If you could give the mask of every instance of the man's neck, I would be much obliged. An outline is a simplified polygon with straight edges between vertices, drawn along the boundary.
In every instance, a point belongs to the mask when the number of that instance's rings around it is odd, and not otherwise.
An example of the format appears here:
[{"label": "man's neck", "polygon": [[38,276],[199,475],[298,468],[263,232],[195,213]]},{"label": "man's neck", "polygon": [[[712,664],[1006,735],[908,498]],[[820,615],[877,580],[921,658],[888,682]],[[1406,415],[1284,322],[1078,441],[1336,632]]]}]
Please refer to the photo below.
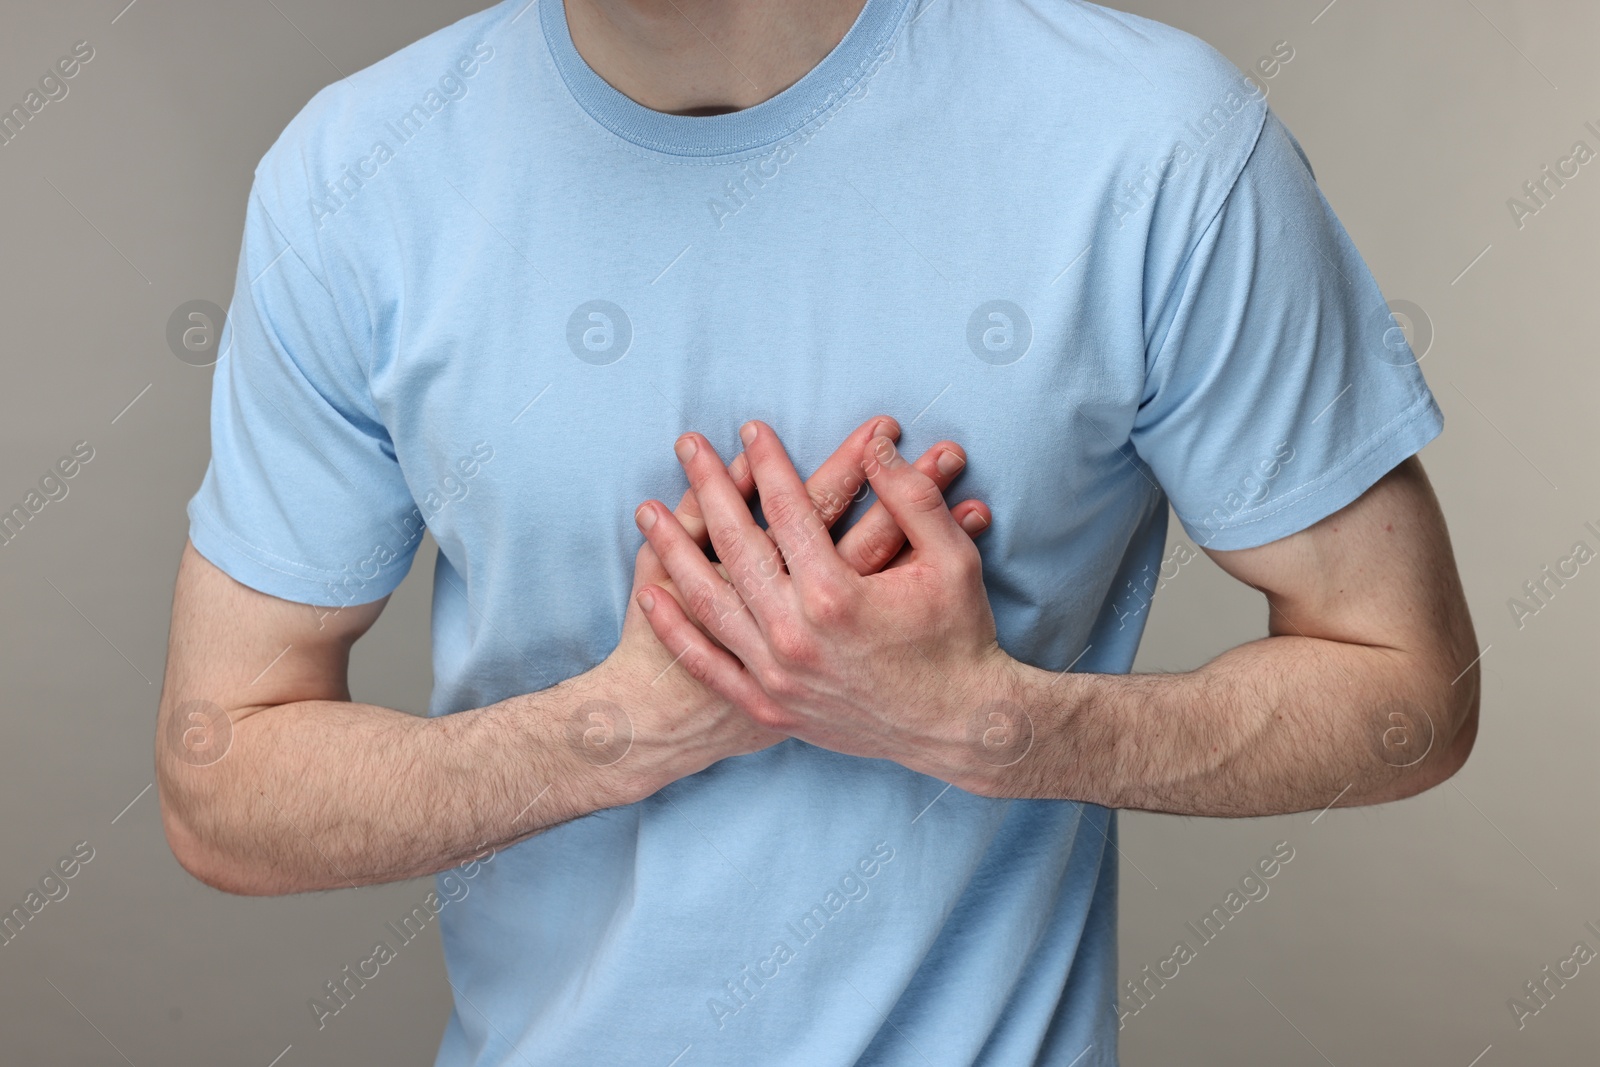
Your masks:
[{"label": "man's neck", "polygon": [[564,0],[571,38],[583,60],[609,84],[645,107],[672,114],[709,115],[742,110],[769,99],[800,80],[838,44],[863,8],[865,0]]}]

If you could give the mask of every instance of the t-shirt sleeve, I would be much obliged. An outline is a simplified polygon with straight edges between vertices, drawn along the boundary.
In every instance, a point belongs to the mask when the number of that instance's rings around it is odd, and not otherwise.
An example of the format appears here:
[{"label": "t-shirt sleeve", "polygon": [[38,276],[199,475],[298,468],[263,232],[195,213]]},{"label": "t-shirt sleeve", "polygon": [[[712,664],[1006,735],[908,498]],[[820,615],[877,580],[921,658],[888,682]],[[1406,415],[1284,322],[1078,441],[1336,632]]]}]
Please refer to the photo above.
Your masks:
[{"label": "t-shirt sleeve", "polygon": [[[350,302],[357,314],[342,316],[339,303],[269,214],[257,184],[249,199],[234,293],[219,346],[211,404],[211,458],[200,488],[188,504],[190,539],[199,553],[241,583],[279,598],[317,605],[341,607],[373,601],[393,591],[408,571],[422,534],[422,521],[371,396],[363,353],[370,335],[359,299]],[[347,327],[359,315],[364,326],[354,332]]]},{"label": "t-shirt sleeve", "polygon": [[1187,533],[1203,548],[1231,550],[1258,546],[1304,529],[1348,504],[1401,461],[1418,451],[1442,430],[1442,415],[1417,365],[1417,356],[1370,272],[1319,188],[1299,144],[1270,110],[1240,174],[1180,269],[1152,329],[1145,389],[1131,433],[1132,443],[1166,493]]}]

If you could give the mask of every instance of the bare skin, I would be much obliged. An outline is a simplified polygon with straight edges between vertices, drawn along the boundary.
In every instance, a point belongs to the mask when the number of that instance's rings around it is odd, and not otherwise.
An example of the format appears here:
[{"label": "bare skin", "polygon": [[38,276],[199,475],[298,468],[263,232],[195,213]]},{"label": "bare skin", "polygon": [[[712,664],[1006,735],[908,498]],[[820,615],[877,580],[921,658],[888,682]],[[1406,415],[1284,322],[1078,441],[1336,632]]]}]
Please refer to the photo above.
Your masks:
[{"label": "bare skin", "polygon": [[[711,465],[686,462],[696,489],[720,499],[718,558],[743,563],[726,579],[682,552],[682,538],[664,521],[647,535],[701,610],[692,614],[721,644],[698,631],[672,597],[651,596],[651,624],[668,648],[759,723],[848,753],[887,757],[984,795],[1073,799],[1186,814],[1247,815],[1386,801],[1419,792],[1455,773],[1473,746],[1478,710],[1477,648],[1443,518],[1418,460],[1408,459],[1350,506],[1304,532],[1255,549],[1207,553],[1233,576],[1268,597],[1270,637],[1232,650],[1196,671],[1164,676],[1055,676],[1018,663],[998,650],[974,550],[953,536],[938,493],[910,477],[895,514],[916,545],[911,566],[865,580],[830,561],[822,541],[774,526],[779,545],[752,539],[730,496],[708,487]],[[835,45],[862,8],[862,0],[565,0],[575,45],[597,74],[648,107],[687,114],[710,114],[751,106],[796,81]],[[796,481],[769,428],[749,450],[767,473],[761,496],[804,527],[805,510],[781,503]],[[871,462],[880,499],[891,501],[904,464]],[[978,737],[1007,740],[997,752],[970,743],[975,715]],[[1015,763],[1012,732],[1027,726],[1031,739]],[[798,570],[785,571],[778,550],[803,552]],[[641,524],[667,515],[661,504],[641,507]],[[926,711],[883,722],[883,707]]]},{"label": "bare skin", "polygon": [[862,9],[865,0],[671,0],[566,0],[565,8],[574,45],[590,67],[613,87],[652,110],[685,115],[713,115],[747,108],[778,94],[812,70],[841,40]]},{"label": "bare skin", "polygon": [[1405,460],[1351,504],[1306,530],[1253,549],[1208,553],[1230,574],[1268,597],[1270,637],[1235,648],[1193,672],[1141,675],[1053,674],[1016,661],[999,648],[976,549],[945,505],[937,486],[880,437],[870,444],[863,472],[911,543],[905,566],[865,577],[846,565],[804,505],[805,492],[772,428],[757,421],[741,431],[769,527],[757,529],[709,442],[697,433],[680,438],[677,453],[703,506],[725,574],[718,574],[659,502],[643,503],[635,517],[681,592],[681,601],[651,586],[637,596],[658,636],[692,674],[764,726],[846,754],[889,759],[983,796],[1074,800],[1187,815],[1254,816],[1391,801],[1428,789],[1457,772],[1473,747],[1478,716],[1478,650],[1442,514],[1418,459]]},{"label": "bare skin", "polygon": [[[1273,637],[1235,649],[1195,672],[1168,676],[1051,676],[999,652],[972,545],[950,531],[979,532],[990,518],[981,503],[945,507],[939,458],[961,451],[946,441],[909,466],[892,452],[893,424],[877,440],[865,424],[805,486],[806,504],[769,428],[750,449],[775,537],[802,523],[810,543],[782,544],[791,568],[774,567],[775,545],[749,537],[751,470],[708,465],[709,447],[689,466],[693,491],[672,512],[655,502],[640,510],[655,520],[636,562],[635,593],[617,650],[593,670],[550,689],[433,720],[349,700],[348,651],[382,613],[384,600],[325,614],[245,588],[186,547],[179,574],[158,732],[158,785],[167,837],[179,861],[201,881],[235,893],[268,894],[369,884],[431,873],[595,810],[635,801],[720,759],[759,750],[790,734],[854,754],[886,756],[982,795],[1053,797],[1195,814],[1258,814],[1396,799],[1443,780],[1464,762],[1477,728],[1475,645],[1442,519],[1419,464],[1409,460],[1348,508],[1309,530],[1256,550],[1211,554],[1226,570],[1268,595]],[[568,0],[577,49],[603,78],[649,108],[710,115],[754,105],[793,84],[840,40],[862,0]],[[992,749],[970,743],[975,712],[984,738],[997,696],[1032,720],[1032,740],[1015,762],[997,767]],[[597,764],[580,711],[594,700],[630,710],[634,744],[616,764]],[[232,725],[227,755],[199,766],[179,714],[199,699],[215,705]],[[837,543],[819,537],[865,472],[881,503]],[[698,554],[709,536],[699,501],[709,491],[721,571]],[[1429,744],[1414,763],[1412,740],[1426,730]],[[1407,700],[1405,726],[1392,719],[1396,697]],[[915,712],[885,721],[884,706]]]},{"label": "bare skin", "polygon": [[[178,572],[155,755],[164,828],[174,855],[195,878],[233,893],[263,895],[372,884],[432,873],[591,812],[637,801],[724,758],[760,750],[785,738],[753,721],[675,665],[632,602],[616,650],[592,670],[543,691],[439,718],[424,718],[351,700],[347,678],[349,648],[375,623],[387,599],[327,612],[260,593],[233,580],[187,544]],[[864,486],[858,472],[865,443],[880,431],[899,436],[895,420],[878,416],[859,427],[808,482],[818,523],[829,527]],[[905,541],[885,509],[877,503],[839,539],[839,552],[867,571],[890,565]],[[625,709],[634,735],[624,751],[608,749],[589,713],[595,700]],[[918,462],[942,487],[950,483],[966,463],[962,448],[947,440],[931,447]],[[647,545],[636,557],[634,590],[650,585],[672,595],[671,580]],[[706,543],[697,497],[690,491],[674,512],[680,528]],[[957,508],[961,520],[976,534],[992,520],[986,505],[970,500]],[[754,491],[747,466],[738,460],[724,473],[739,493]],[[226,714],[232,729],[189,716],[202,700]],[[210,762],[206,746],[230,734],[225,755]]]},{"label": "bare skin", "polygon": [[[747,719],[672,664],[636,607],[630,607],[618,649],[594,670],[548,690],[434,720],[349,700],[348,650],[376,622],[386,600],[329,613],[270,597],[235,582],[188,546],[180,563],[158,731],[158,782],[167,837],[178,860],[201,881],[236,893],[269,894],[375,883],[430,873],[595,810],[635,801],[722,758],[757,750],[782,738]],[[864,0],[571,0],[566,9],[577,50],[601,76],[647,108],[684,114],[716,114],[752,106],[792,85],[838,44],[859,12]],[[596,699],[631,709],[636,733],[627,758],[597,768],[594,754],[573,743],[574,712]],[[886,566],[904,539],[879,505],[839,542],[862,567]],[[867,438],[855,434],[812,479],[821,516],[860,485],[857,458]],[[233,724],[227,756],[203,767],[181,740],[215,733],[215,723],[184,718],[200,699],[218,707]],[[635,585],[671,582],[648,546],[637,559]],[[705,536],[691,493],[678,508],[686,530]],[[978,532],[989,522],[988,509],[974,501],[961,516]],[[932,475],[949,484],[935,466],[940,456],[960,449],[947,443],[922,457]],[[753,491],[747,470],[735,478]]]}]

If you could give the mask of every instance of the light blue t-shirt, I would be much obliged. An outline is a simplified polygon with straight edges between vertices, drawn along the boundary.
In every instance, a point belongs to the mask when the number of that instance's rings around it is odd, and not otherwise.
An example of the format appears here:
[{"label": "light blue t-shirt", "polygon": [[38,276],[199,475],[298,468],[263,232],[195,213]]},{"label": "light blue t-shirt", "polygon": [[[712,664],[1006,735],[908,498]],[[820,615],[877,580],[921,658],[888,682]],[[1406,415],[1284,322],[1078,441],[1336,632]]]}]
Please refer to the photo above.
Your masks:
[{"label": "light blue t-shirt", "polygon": [[[1380,291],[1261,90],[1203,41],[1152,21],[1073,0],[870,0],[841,44],[799,83],[754,108],[711,118],[648,111],[605,84],[573,49],[560,0],[506,0],[319,92],[258,165],[212,407],[213,461],[189,509],[194,546],[240,582],[285,599],[338,607],[388,595],[408,572],[424,523],[436,540],[433,715],[481,707],[589,670],[617,645],[638,544],[633,509],[651,496],[674,504],[686,484],[671,444],[696,428],[731,459],[743,420],[769,421],[806,475],[871,413],[896,415],[912,456],[944,436],[964,442],[972,459],[953,496],[985,499],[997,520],[980,542],[1001,645],[1018,659],[1055,671],[1127,672],[1161,571],[1169,501],[1197,545],[1236,550],[1287,536],[1338,510],[1441,431],[1442,417]],[[438,1065],[1100,1065],[1116,1061],[1116,822],[1108,809],[1073,802],[982,799],[886,761],[854,758],[795,741],[720,763],[641,802],[576,820],[499,853],[439,917],[455,1002]]]}]

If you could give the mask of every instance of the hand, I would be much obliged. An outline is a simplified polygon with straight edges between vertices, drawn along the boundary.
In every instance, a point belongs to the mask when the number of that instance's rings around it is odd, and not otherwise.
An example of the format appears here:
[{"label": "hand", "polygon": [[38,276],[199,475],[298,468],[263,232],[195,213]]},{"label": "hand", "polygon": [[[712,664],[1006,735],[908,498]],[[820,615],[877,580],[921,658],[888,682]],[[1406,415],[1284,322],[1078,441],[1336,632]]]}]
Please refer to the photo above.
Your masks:
[{"label": "hand", "polygon": [[[647,715],[649,722],[635,724],[632,741],[641,768],[663,785],[725,758],[766,748],[787,736],[755,723],[731,702],[697,681],[702,659],[696,650],[679,648],[669,652],[653,634],[636,595],[651,587],[671,599],[681,595],[649,543],[638,551],[631,597],[618,647],[598,669],[609,676],[601,691],[619,694],[633,714]],[[894,419],[880,415],[859,426],[805,483],[806,508],[824,531],[832,526],[866,485],[858,462],[866,443],[877,436],[898,437],[900,429]],[[880,501],[843,535],[835,549],[840,559],[857,574],[870,574],[904,561],[905,536]],[[710,539],[698,496],[693,488],[686,492],[672,516],[686,543],[709,566],[704,550]],[[916,463],[941,489],[948,486],[966,462],[963,450],[946,440],[930,448]],[[745,520],[752,521],[747,501],[757,487],[743,454],[722,472]],[[969,501],[957,506],[957,515],[977,533],[988,526],[991,514],[981,502]],[[948,455],[960,460],[940,471],[939,460]]]},{"label": "hand", "polygon": [[774,431],[754,421],[740,432],[768,526],[763,532],[709,441],[696,433],[679,438],[678,451],[724,569],[719,572],[681,521],[656,500],[643,504],[635,516],[682,598],[651,581],[636,596],[659,640],[705,685],[736,705],[758,726],[848,754],[888,759],[961,785],[995,762],[981,747],[996,703],[1009,693],[1011,659],[998,647],[976,547],[962,522],[982,530],[989,516],[946,507],[941,488],[966,462],[957,451],[935,456],[934,468],[907,463],[887,435],[872,435],[858,462],[890,519],[909,539],[910,549],[894,567],[864,575],[835,547]]}]

